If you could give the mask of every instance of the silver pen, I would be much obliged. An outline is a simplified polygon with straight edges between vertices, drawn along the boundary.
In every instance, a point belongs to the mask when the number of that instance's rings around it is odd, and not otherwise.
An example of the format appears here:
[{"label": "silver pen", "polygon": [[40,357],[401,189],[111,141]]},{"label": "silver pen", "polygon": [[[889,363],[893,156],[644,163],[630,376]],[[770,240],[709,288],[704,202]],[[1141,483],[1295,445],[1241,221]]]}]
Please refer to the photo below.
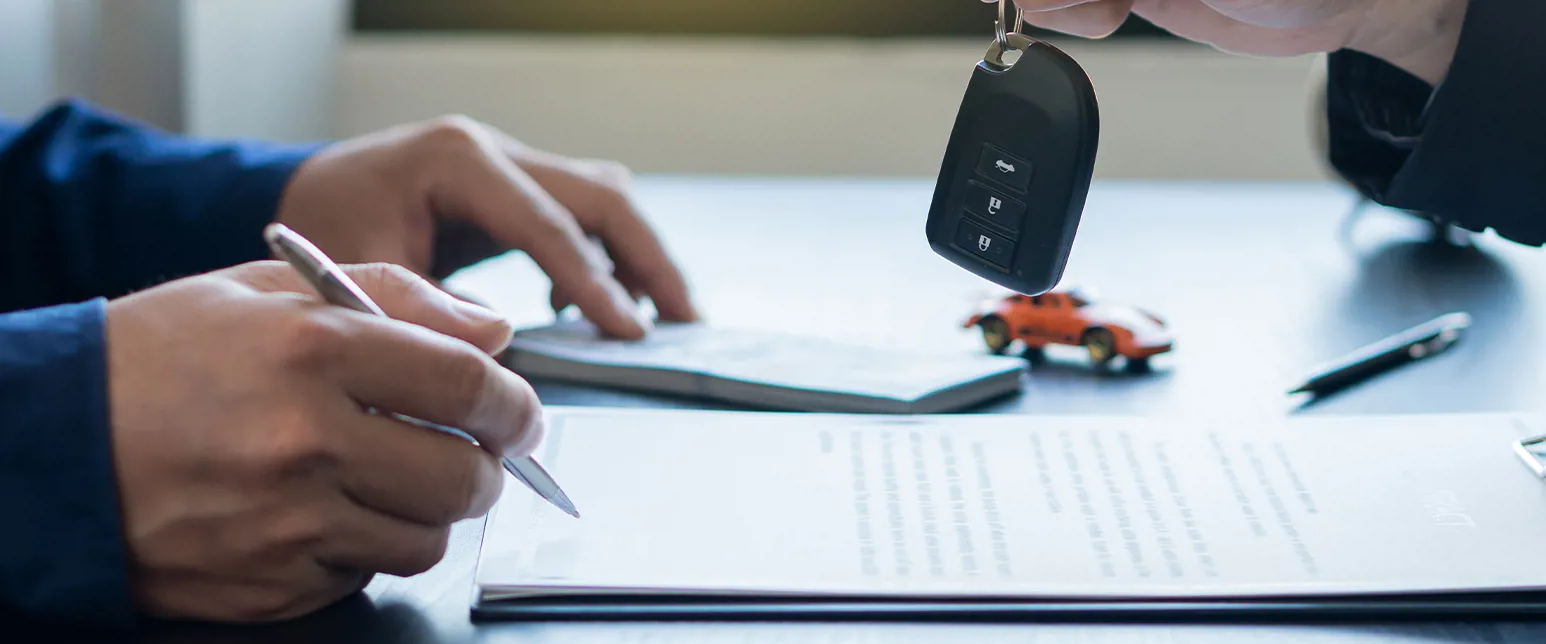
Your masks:
[{"label": "silver pen", "polygon": [[[366,293],[331,260],[305,238],[279,223],[271,223],[264,229],[264,238],[273,252],[292,266],[331,304],[345,307],[363,313],[387,317],[386,313],[368,297]],[[572,502],[556,482],[535,459],[529,456],[518,459],[500,456],[500,460],[504,468],[529,488],[567,514],[578,519],[579,514]],[[405,423],[457,436],[476,443],[475,438],[462,430],[387,411],[386,416]]]}]

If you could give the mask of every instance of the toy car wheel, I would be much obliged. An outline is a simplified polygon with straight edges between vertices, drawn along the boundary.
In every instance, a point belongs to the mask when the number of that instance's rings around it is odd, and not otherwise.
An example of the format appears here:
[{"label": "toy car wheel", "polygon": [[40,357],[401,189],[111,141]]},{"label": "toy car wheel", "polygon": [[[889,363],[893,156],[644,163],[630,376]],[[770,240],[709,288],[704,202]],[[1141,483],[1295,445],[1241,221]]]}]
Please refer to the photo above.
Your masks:
[{"label": "toy car wheel", "polygon": [[1001,318],[994,316],[988,316],[979,321],[978,325],[982,333],[984,341],[990,352],[996,355],[1001,354],[1008,348],[1012,341],[1008,324]]},{"label": "toy car wheel", "polygon": [[1046,351],[1041,347],[1027,347],[1022,354],[1022,358],[1027,360],[1034,364],[1041,364],[1047,360]]},{"label": "toy car wheel", "polygon": [[1115,344],[1115,338],[1110,330],[1102,328],[1094,328],[1085,332],[1082,342],[1089,354],[1091,361],[1098,365],[1105,366],[1116,357]]},{"label": "toy car wheel", "polygon": [[1149,358],[1144,357],[1142,358],[1128,358],[1126,368],[1130,373],[1147,373],[1153,369]]}]

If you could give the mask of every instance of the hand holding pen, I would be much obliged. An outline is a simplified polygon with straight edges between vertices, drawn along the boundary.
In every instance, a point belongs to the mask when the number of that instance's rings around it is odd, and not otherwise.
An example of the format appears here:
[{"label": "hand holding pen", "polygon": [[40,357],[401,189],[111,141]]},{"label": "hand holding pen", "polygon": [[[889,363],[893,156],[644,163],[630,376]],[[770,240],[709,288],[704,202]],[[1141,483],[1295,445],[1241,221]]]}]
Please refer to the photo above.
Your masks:
[{"label": "hand holding pen", "polygon": [[[292,265],[311,286],[329,303],[370,315],[388,317],[386,313],[335,264],[310,242],[281,224],[274,223],[265,228],[265,239],[274,253]],[[541,414],[535,401],[524,410],[508,409],[498,403],[503,398],[492,396],[474,401],[472,409],[465,419],[467,430],[391,411],[381,412],[394,420],[476,442],[480,439],[472,433],[479,431],[500,433],[506,425],[513,431],[518,419],[541,424]],[[555,481],[532,457],[522,454],[514,457],[501,453],[494,455],[505,469],[530,489],[569,515],[578,518],[579,514],[571,501]],[[509,373],[500,374],[513,378]]]},{"label": "hand holding pen", "polygon": [[[113,491],[117,512],[105,517],[121,530],[129,586],[138,611],[160,617],[247,621],[281,619],[310,612],[360,590],[376,574],[415,576],[442,561],[454,524],[485,515],[501,496],[524,496],[527,491],[509,483],[497,455],[524,457],[542,443],[541,405],[530,385],[490,357],[509,345],[512,326],[493,312],[454,298],[408,270],[385,264],[347,265],[340,270],[395,320],[323,303],[301,273],[285,262],[252,262],[166,283],[107,302],[104,323],[106,410],[83,402],[79,414],[105,416],[111,452],[90,452],[112,459],[92,483]],[[431,431],[380,412],[394,412],[465,431]]]}]

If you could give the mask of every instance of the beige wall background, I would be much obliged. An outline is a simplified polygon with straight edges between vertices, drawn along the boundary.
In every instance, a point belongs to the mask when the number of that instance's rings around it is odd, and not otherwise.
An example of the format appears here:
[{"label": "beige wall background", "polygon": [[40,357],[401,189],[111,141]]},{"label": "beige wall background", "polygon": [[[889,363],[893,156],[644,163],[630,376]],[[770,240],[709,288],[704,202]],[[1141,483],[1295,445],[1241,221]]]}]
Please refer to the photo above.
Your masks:
[{"label": "beige wall background", "polygon": [[[355,134],[400,121],[456,111],[480,118],[540,146],[618,159],[646,172],[921,176],[934,175],[970,71],[986,50],[986,40],[873,42],[499,38],[373,38],[350,38],[342,52],[334,126],[338,134]],[[1097,89],[1103,124],[1098,171],[1104,177],[1216,179],[1309,179],[1321,176],[1310,138],[1312,58],[1277,60],[1233,58],[1193,45],[1074,42],[1061,43],[1088,71]]]},{"label": "beige wall background", "polygon": [[[399,122],[455,112],[474,116],[536,145],[576,155],[616,158],[645,173],[932,177],[972,65],[982,56],[987,40],[784,40],[555,37],[355,36],[347,31],[347,0],[0,0],[0,112],[22,115],[63,94],[80,95],[164,126],[199,135],[301,140],[350,136]],[[1097,87],[1104,121],[1097,173],[1106,179],[1311,180],[1325,176],[1311,140],[1316,59],[1236,59],[1190,44],[1060,42],[1086,68]]]}]

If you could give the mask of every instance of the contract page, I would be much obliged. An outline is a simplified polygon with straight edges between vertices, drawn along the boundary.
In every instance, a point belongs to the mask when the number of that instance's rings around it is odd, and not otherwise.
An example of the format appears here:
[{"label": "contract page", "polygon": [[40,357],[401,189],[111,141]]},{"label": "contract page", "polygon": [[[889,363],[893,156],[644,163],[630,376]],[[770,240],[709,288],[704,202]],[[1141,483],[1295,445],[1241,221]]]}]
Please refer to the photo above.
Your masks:
[{"label": "contract page", "polygon": [[1503,415],[1310,417],[1249,427],[1233,421],[1017,415],[880,416],[725,412],[550,409],[550,439],[537,455],[578,504],[583,518],[571,519],[511,482],[487,524],[477,580],[484,599],[581,593],[787,596],[1080,598],[1226,598],[1546,589],[1546,563],[1533,555],[1546,540],[1546,487],[1511,453],[1512,442],[1529,435],[1534,418]]}]

